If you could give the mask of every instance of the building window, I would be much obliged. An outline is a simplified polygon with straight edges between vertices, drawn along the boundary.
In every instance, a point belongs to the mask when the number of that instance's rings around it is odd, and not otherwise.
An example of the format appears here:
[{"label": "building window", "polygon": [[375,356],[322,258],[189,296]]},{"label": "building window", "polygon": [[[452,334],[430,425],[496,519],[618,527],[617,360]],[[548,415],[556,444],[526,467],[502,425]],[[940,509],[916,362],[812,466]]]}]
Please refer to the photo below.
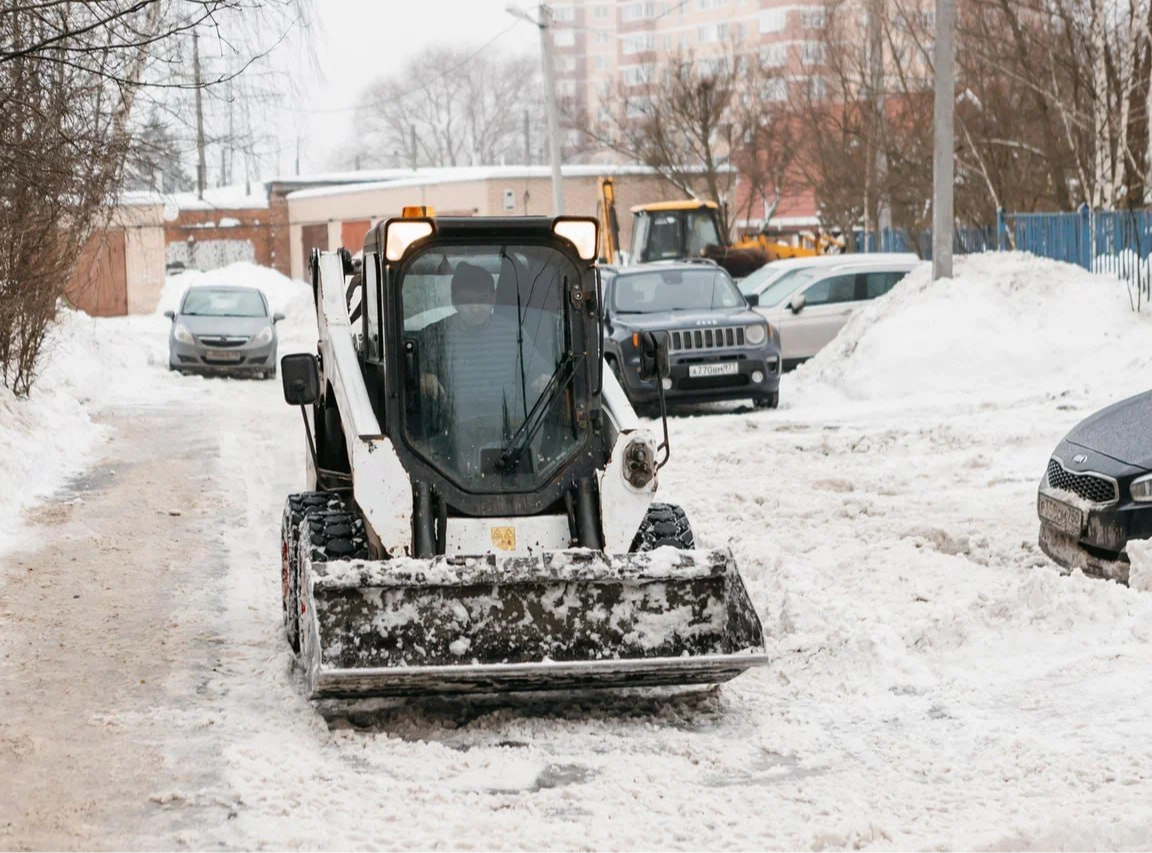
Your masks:
[{"label": "building window", "polygon": [[593,14],[596,19],[606,19],[609,15],[609,6],[601,4],[595,6]]},{"label": "building window", "polygon": [[766,82],[764,89],[764,99],[770,101],[781,102],[787,100],[787,87],[786,82],[782,79],[771,79]]},{"label": "building window", "polygon": [[787,43],[776,43],[767,45],[761,48],[760,55],[764,64],[769,67],[781,67],[786,64],[788,47]]},{"label": "building window", "polygon": [[771,9],[761,12],[760,19],[760,33],[770,33],[783,31],[787,23],[787,9]]},{"label": "building window", "polygon": [[698,43],[704,44],[727,40],[729,33],[729,26],[728,22],[721,22],[721,23],[705,25],[698,28]]},{"label": "building window", "polygon": [[573,30],[556,29],[552,31],[555,46],[560,47],[566,47],[575,45],[575,34]]},{"label": "building window", "polygon": [[567,73],[575,73],[577,66],[577,62],[575,56],[559,56],[555,58],[555,65],[556,71],[562,74]]},{"label": "building window", "polygon": [[727,0],[696,0],[696,8],[699,10],[706,10],[724,7],[727,5]]},{"label": "building window", "polygon": [[650,0],[634,0],[623,6],[621,18],[623,22],[627,22],[650,19],[655,17],[655,3]]},{"label": "building window", "polygon": [[826,20],[826,10],[822,7],[812,7],[801,10],[801,25],[803,29],[808,30],[818,29],[821,30],[825,28]]},{"label": "building window", "polygon": [[623,54],[628,55],[647,51],[651,51],[655,49],[655,36],[651,33],[641,33],[643,34],[629,35],[623,39],[622,50]]},{"label": "building window", "polygon": [[565,5],[563,6],[551,6],[553,20],[557,22],[571,22],[575,20],[575,6]]},{"label": "building window", "polygon": [[814,42],[810,41],[803,43],[802,52],[802,61],[806,64],[823,64],[825,57],[825,45],[821,42]]}]

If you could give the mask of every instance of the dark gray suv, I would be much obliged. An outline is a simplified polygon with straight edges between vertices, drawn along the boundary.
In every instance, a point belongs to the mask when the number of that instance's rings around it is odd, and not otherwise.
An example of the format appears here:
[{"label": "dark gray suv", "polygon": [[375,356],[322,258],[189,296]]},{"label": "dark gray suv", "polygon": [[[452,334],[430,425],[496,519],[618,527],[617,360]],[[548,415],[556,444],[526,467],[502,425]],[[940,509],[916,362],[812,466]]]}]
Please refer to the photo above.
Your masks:
[{"label": "dark gray suv", "polygon": [[663,382],[668,403],[750,399],[757,407],[774,408],[778,405],[781,361],[779,333],[753,309],[758,298],[743,296],[727,272],[712,263],[647,263],[618,269],[604,268],[604,355],[634,408],[648,414],[658,406],[657,380],[640,378],[639,334],[646,331],[667,332],[670,374]]},{"label": "dark gray suv", "polygon": [[164,315],[173,319],[169,340],[169,369],[189,373],[261,376],[266,379],[276,377],[277,345],[276,323],[284,317],[280,313],[271,314],[265,295],[256,288],[233,286],[196,286],[186,291],[178,311],[166,311]]}]

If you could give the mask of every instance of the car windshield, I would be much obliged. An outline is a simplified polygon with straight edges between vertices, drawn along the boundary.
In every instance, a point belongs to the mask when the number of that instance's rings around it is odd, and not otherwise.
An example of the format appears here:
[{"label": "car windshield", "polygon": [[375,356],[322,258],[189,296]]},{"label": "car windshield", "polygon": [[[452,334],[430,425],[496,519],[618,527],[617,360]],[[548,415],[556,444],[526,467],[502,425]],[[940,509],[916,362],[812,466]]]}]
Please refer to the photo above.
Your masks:
[{"label": "car windshield", "polygon": [[746,304],[738,289],[726,273],[713,266],[692,269],[674,268],[619,274],[613,282],[613,306],[617,313],[632,314],[742,307]]},{"label": "car windshield", "polygon": [[738,287],[743,294],[748,295],[759,293],[768,285],[787,274],[796,268],[787,266],[777,267],[772,263],[768,263],[741,279],[737,283]]},{"label": "car windshield", "polygon": [[459,487],[473,493],[535,490],[549,479],[582,442],[582,429],[575,424],[572,376],[582,366],[568,342],[564,297],[568,284],[581,275],[573,262],[555,248],[545,246],[480,244],[430,247],[406,265],[400,284],[403,307],[406,434],[412,448]]},{"label": "car windshield", "polygon": [[780,304],[797,290],[815,277],[816,271],[812,269],[798,269],[786,273],[765,288],[760,295],[759,306],[764,307],[770,307]]},{"label": "car windshield", "polygon": [[197,288],[187,291],[180,314],[185,315],[206,316],[266,317],[267,313],[263,299],[259,292],[254,290],[208,289]]}]

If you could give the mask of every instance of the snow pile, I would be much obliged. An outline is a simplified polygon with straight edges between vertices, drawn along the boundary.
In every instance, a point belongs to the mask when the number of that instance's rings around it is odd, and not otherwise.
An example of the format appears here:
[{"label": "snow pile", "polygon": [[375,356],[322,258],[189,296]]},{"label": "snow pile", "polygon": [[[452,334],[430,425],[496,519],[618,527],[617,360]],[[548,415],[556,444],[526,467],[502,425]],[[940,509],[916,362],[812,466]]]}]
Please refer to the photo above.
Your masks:
[{"label": "snow pile", "polygon": [[1132,375],[1152,364],[1152,321],[1131,311],[1126,285],[1115,279],[1086,272],[1078,267],[1021,253],[988,253],[957,258],[955,278],[933,282],[928,266],[916,270],[890,292],[854,316],[836,339],[798,372],[797,396],[832,391],[854,400],[954,397],[958,394],[1006,398],[1063,393],[1074,386],[1124,374]]},{"label": "snow pile", "polygon": [[1130,560],[1130,568],[1128,581],[1130,588],[1145,592],[1152,592],[1152,540],[1132,540],[1127,543],[1126,551]]}]

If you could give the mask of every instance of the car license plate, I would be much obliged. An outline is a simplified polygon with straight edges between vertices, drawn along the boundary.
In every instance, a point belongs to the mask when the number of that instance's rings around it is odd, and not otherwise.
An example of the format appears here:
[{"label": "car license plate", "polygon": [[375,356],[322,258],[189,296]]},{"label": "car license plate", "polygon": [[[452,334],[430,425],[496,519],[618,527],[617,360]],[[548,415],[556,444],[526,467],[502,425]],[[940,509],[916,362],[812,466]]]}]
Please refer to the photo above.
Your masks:
[{"label": "car license plate", "polygon": [[1051,524],[1061,531],[1074,536],[1080,536],[1084,529],[1085,517],[1083,510],[1077,507],[1062,502],[1042,494],[1038,498],[1038,513],[1041,519]]},{"label": "car license plate", "polygon": [[216,361],[231,362],[238,362],[242,357],[240,353],[236,352],[213,350],[209,350],[205,352],[205,358]]},{"label": "car license plate", "polygon": [[725,363],[701,364],[689,365],[689,377],[693,378],[700,377],[709,377],[734,374],[738,373],[738,364],[735,362],[727,362]]}]

